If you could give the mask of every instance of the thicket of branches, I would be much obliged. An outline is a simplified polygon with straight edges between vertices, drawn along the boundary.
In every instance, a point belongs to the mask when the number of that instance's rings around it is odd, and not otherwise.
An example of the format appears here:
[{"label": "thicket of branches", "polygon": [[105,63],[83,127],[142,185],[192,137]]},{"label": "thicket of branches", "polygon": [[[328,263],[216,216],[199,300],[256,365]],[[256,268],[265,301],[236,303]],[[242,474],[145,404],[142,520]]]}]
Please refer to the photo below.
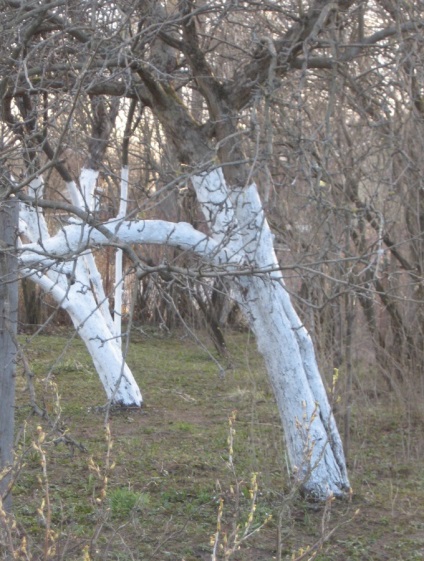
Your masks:
[{"label": "thicket of branches", "polygon": [[[234,183],[243,184],[253,179],[258,183],[275,237],[278,256],[290,288],[328,366],[351,368],[356,332],[366,329],[372,343],[366,349],[391,389],[404,381],[416,380],[423,368],[423,184],[424,114],[423,21],[419,3],[394,0],[315,2],[130,2],[83,1],[47,2],[7,0],[1,1],[2,192],[24,198],[30,179],[43,172],[46,185],[46,212],[52,230],[59,230],[71,215],[62,180],[76,179],[83,165],[100,169],[99,205],[93,227],[118,213],[120,165],[130,165],[130,216],[185,221],[205,230],[189,179],[196,165],[203,166],[213,147]],[[225,344],[220,328],[229,318],[225,304],[225,277],[200,283],[175,271],[197,265],[178,250],[145,247],[135,251],[145,273],[130,277],[137,285],[139,321],[159,323],[170,329],[182,319],[205,317],[221,352]],[[30,283],[24,281],[21,323],[42,322],[52,310],[39,315]],[[102,255],[107,292],[112,290],[112,249]],[[248,164],[248,174],[240,175],[240,162]],[[127,271],[134,272],[135,263],[127,258]]]}]

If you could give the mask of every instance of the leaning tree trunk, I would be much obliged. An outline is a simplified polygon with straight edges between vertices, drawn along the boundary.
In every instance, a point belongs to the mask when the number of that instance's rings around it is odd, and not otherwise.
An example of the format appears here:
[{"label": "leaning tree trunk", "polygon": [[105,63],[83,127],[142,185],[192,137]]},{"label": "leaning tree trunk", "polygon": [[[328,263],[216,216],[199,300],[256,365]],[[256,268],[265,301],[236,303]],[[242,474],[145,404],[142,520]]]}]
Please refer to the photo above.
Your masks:
[{"label": "leaning tree trunk", "polygon": [[[238,134],[236,126],[237,118],[229,108],[230,101],[214,77],[193,36],[194,28],[190,25],[190,29],[186,28],[187,55],[194,69],[199,87],[203,93],[216,126],[214,131],[219,142],[216,153],[212,153],[203,132],[169,88],[156,83],[146,69],[139,69],[139,75],[149,89],[150,96],[145,99],[163,127],[170,145],[181,161],[203,171],[194,173],[191,179],[200,205],[214,240],[226,255],[226,265],[229,271],[234,267],[233,288],[257,338],[258,346],[264,357],[279,409],[294,477],[307,493],[323,498],[332,494],[340,496],[350,488],[342,444],[317,365],[312,341],[295,311],[285,288],[273,247],[272,236],[265,218],[255,185],[240,189],[236,187],[246,185],[250,174],[238,163],[246,160],[234,139]],[[212,162],[216,163],[216,155],[225,167],[226,177],[220,167],[211,170]],[[237,268],[244,263],[252,274],[237,275]]]},{"label": "leaning tree trunk", "polygon": [[[16,346],[18,300],[17,263],[15,252],[18,226],[18,204],[16,200],[10,198],[0,203],[0,233],[2,246],[0,250],[0,355],[1,359],[0,372],[0,474],[4,468],[10,467],[13,461],[14,419],[15,381],[15,365],[17,351]],[[7,511],[11,506],[11,496],[9,491],[10,473],[0,476],[0,494]]]},{"label": "leaning tree trunk", "polygon": [[193,183],[206,218],[216,240],[226,244],[229,260],[237,256],[257,273],[235,277],[233,283],[241,306],[256,337],[259,350],[263,356],[275,395],[283,426],[293,476],[305,491],[321,498],[333,494],[339,496],[350,489],[342,443],[318,368],[311,338],[297,315],[286,290],[273,247],[273,241],[255,185],[239,190],[228,191],[223,174],[218,170],[193,177]]},{"label": "leaning tree trunk", "polygon": [[[123,356],[119,338],[116,332],[109,309],[109,302],[104,292],[102,280],[91,251],[85,251],[83,256],[76,256],[74,260],[59,266],[55,262],[50,263],[51,267],[45,274],[33,269],[26,270],[24,274],[54,298],[57,304],[69,314],[75,328],[87,347],[108,399],[113,405],[138,406],[142,405],[142,397],[137,384]],[[33,242],[40,239],[43,245],[51,239],[44,216],[39,207],[32,208],[27,204],[21,204],[20,216],[22,232]],[[90,169],[83,169],[80,178],[83,195],[78,191],[75,184],[71,183],[67,185],[72,201],[77,208],[84,209],[85,205],[91,210],[94,206],[94,193],[98,172]],[[42,198],[44,185],[41,177],[30,182],[30,191],[36,199]]]}]

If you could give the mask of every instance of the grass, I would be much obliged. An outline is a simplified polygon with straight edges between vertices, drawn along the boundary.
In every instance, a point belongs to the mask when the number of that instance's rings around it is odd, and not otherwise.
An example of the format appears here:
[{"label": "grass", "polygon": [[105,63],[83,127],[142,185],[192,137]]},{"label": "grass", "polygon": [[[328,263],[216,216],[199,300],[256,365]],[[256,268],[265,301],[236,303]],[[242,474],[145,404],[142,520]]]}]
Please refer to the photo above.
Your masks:
[{"label": "grass", "polygon": [[[41,551],[45,532],[46,507],[40,508],[48,484],[55,548],[50,559],[84,560],[93,559],[181,561],[210,560],[219,512],[221,516],[221,539],[226,531],[230,543],[238,523],[242,530],[252,514],[251,529],[268,523],[237,549],[231,559],[249,561],[290,560],[320,539],[324,513],[327,528],[339,527],[314,559],[319,561],[360,560],[415,561],[424,557],[424,490],[422,421],[415,417],[413,426],[404,411],[382,398],[362,405],[358,394],[352,417],[352,439],[349,466],[354,494],[351,503],[334,503],[329,514],[320,506],[291,496],[279,418],[261,360],[245,333],[228,336],[232,366],[221,379],[216,364],[196,345],[182,338],[140,338],[132,344],[128,361],[145,397],[145,406],[139,411],[113,410],[110,420],[110,436],[103,428],[103,413],[95,408],[105,402],[103,391],[81,341],[73,340],[69,346],[64,336],[38,336],[26,350],[36,377],[37,397],[54,416],[56,387],[60,395],[62,431],[85,446],[86,453],[73,445],[71,440],[60,440],[45,421],[31,414],[22,378],[19,383],[17,409],[19,445],[25,464],[14,489],[14,507],[19,527],[26,530],[33,551]],[[234,410],[238,411],[234,423],[234,470],[228,466],[228,420]],[[257,473],[257,495],[252,513],[252,473]],[[42,475],[42,453],[46,456],[48,483]],[[41,425],[45,439],[36,450],[32,444],[39,439]],[[46,386],[46,376],[55,384]]]},{"label": "grass", "polygon": [[137,514],[148,507],[150,500],[150,493],[139,493],[135,492],[129,488],[125,487],[123,488],[116,488],[111,491],[107,497],[111,514],[113,518],[118,518],[122,520],[128,519],[132,513]]}]

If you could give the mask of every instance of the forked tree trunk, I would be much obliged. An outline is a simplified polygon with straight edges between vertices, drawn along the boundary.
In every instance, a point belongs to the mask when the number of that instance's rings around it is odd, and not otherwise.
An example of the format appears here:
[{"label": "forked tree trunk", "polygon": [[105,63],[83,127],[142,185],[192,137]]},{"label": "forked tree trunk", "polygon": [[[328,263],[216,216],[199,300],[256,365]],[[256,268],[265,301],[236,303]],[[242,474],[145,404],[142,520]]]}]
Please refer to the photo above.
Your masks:
[{"label": "forked tree trunk", "polygon": [[[104,292],[102,280],[91,251],[86,251],[84,255],[78,257],[61,268],[51,268],[45,275],[30,269],[24,273],[45,291],[51,294],[58,305],[68,313],[75,328],[87,347],[108,399],[115,405],[139,407],[142,403],[142,397],[137,384],[123,356],[119,339],[109,309],[109,302]],[[41,210],[22,205],[20,214],[22,225],[21,229],[30,240],[35,241],[40,239],[44,247],[50,238],[46,222]],[[87,207],[94,210],[94,191],[98,174],[95,170],[83,169],[81,175],[82,193],[72,184],[67,185],[73,204],[83,210]],[[30,188],[35,197],[42,197],[44,185],[40,177],[30,183]]]},{"label": "forked tree trunk", "polygon": [[[15,252],[18,226],[18,205],[16,200],[8,199],[0,202],[0,235],[2,246],[0,253],[0,475],[2,470],[10,467],[13,461],[14,421],[15,384],[16,355],[17,353],[16,344],[18,300],[17,263]],[[7,511],[11,506],[11,496],[8,490],[11,475],[5,472],[0,477],[0,493]]]}]

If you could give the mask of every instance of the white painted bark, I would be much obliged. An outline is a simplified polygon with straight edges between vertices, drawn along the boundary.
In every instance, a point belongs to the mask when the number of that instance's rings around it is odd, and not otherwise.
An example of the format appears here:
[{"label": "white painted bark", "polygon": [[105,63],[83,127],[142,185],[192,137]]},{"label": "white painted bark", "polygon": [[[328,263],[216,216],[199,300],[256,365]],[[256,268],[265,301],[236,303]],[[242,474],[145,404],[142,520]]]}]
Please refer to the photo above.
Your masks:
[{"label": "white painted bark", "polygon": [[97,170],[82,168],[80,175],[80,184],[82,195],[84,201],[85,209],[91,212],[95,211],[95,191],[99,174]]},{"label": "white painted bark", "polygon": [[[115,332],[118,342],[121,343],[122,329],[122,300],[124,288],[123,265],[123,253],[122,249],[118,248],[115,255],[115,287],[114,310],[114,320]],[[118,214],[118,219],[121,220],[125,218],[127,211],[128,190],[129,170],[128,166],[123,166],[121,170],[120,195],[120,202]]]},{"label": "white painted bark", "polygon": [[82,282],[82,276],[81,271],[76,271],[76,280],[74,284],[65,288],[61,287],[58,282],[34,270],[24,269],[23,274],[35,282],[46,292],[52,295],[56,301],[69,315],[75,328],[87,347],[108,399],[115,405],[136,406],[142,406],[142,397],[140,391],[131,371],[123,358],[121,350],[116,343],[115,336],[110,331],[90,291],[90,287]]},{"label": "white painted bark", "polygon": [[[294,478],[306,491],[322,499],[330,494],[341,495],[349,489],[349,484],[342,444],[317,365],[312,340],[295,312],[285,287],[281,272],[277,271],[271,273],[235,278],[234,285],[242,308],[256,337],[259,350],[264,357],[282,421],[287,449]],[[255,184],[238,191],[229,192],[220,169],[191,179],[214,237],[222,244],[227,239],[228,243],[244,262],[256,269],[278,268],[278,263],[273,247],[272,235],[266,220]]]},{"label": "white painted bark", "polygon": [[[35,282],[46,292],[50,293],[58,304],[67,311],[76,329],[83,340],[90,354],[107,396],[113,403],[128,406],[141,406],[142,397],[136,381],[124,359],[119,345],[116,340],[114,327],[100,275],[91,251],[86,251],[83,256],[75,257],[71,254],[72,260],[68,263],[54,263],[49,259],[43,263],[45,274],[33,268],[35,264],[31,264],[24,269],[23,274]],[[28,244],[24,247],[36,245],[41,259],[45,255],[46,245],[53,244],[44,217],[39,207],[32,208],[22,203],[20,211],[20,229],[28,239],[33,240],[33,244]],[[83,194],[80,193],[75,184],[67,184],[72,202],[80,207],[87,201],[94,205],[94,190],[97,172],[90,170],[83,170],[82,179]],[[41,198],[43,191],[43,183],[40,177],[30,183],[30,195]],[[81,231],[81,224],[75,224],[71,227]]]},{"label": "white painted bark", "polygon": [[[102,279],[93,255],[92,251],[86,251],[83,257],[83,263],[89,277],[94,296],[110,332],[115,334],[115,328],[109,306],[109,300],[105,293]],[[81,209],[91,212],[95,212],[97,202],[95,196],[95,192],[99,175],[98,171],[93,169],[83,168],[80,175],[80,190],[73,184],[74,189],[70,195],[75,197],[74,205],[79,205]]]},{"label": "white painted bark", "polygon": [[114,324],[114,330],[117,342],[120,346],[122,343],[122,302],[124,285],[123,270],[123,251],[118,248],[115,255],[115,276],[114,299],[114,314],[113,318]]},{"label": "white painted bark", "polygon": [[[208,261],[218,265],[228,264],[228,251],[213,239],[193,228],[190,224],[182,222],[175,223],[159,220],[145,220],[123,221],[117,225],[115,219],[101,225],[120,243],[132,243],[167,245],[194,252]],[[82,253],[94,246],[106,246],[110,244],[110,238],[92,227],[84,224],[70,224],[42,244],[36,242],[24,245],[19,259],[23,265],[30,267],[38,266],[50,267],[67,257]],[[236,263],[235,258],[231,262]]]},{"label": "white painted bark", "polygon": [[[45,292],[49,292],[60,306],[67,311],[76,329],[87,346],[108,398],[116,404],[141,406],[142,397],[130,370],[125,363],[117,336],[116,326],[113,322],[99,273],[90,247],[110,244],[110,239],[91,227],[76,219],[54,236],[50,237],[44,217],[40,209],[23,204],[20,213],[20,229],[32,242],[21,247],[20,264],[25,267],[24,274],[40,285]],[[175,224],[162,221],[125,221],[126,208],[121,204],[119,216],[104,225],[115,239],[125,243],[148,243],[173,245],[196,253],[219,265],[227,262],[228,256],[218,243],[197,231],[188,223]],[[83,170],[81,183],[83,193],[72,182],[67,185],[72,203],[87,210],[88,204],[94,205],[94,186],[98,174],[93,170]],[[43,197],[43,180],[39,178],[31,183],[31,196]],[[118,280],[117,285],[123,284]]]}]

